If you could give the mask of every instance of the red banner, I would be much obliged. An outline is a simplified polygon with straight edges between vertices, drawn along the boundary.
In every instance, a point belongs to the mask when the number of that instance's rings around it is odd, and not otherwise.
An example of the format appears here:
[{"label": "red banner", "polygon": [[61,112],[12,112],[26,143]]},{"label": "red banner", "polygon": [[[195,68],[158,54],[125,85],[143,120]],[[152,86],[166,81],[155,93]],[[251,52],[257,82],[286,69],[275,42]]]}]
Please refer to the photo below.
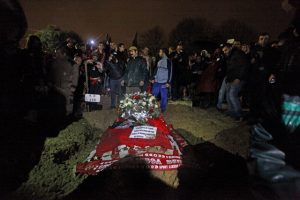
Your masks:
[{"label": "red banner", "polygon": [[[95,174],[103,170],[108,167],[114,168],[118,165],[112,165],[117,162],[123,163],[130,159],[137,160],[133,163],[141,163],[142,160],[143,165],[138,165],[126,166],[126,168],[147,168],[153,170],[175,170],[182,164],[181,153],[183,149],[187,144],[183,137],[182,137],[173,130],[172,126],[166,124],[166,123],[162,117],[154,119],[149,119],[147,125],[138,130],[144,130],[143,128],[149,127],[149,131],[155,131],[155,138],[148,139],[136,138],[129,138],[133,131],[133,127],[120,127],[110,128],[106,130],[97,146],[95,151],[92,152],[86,162],[80,163],[76,166],[76,172],[90,174]],[[122,119],[118,119],[117,121],[122,121]]]}]

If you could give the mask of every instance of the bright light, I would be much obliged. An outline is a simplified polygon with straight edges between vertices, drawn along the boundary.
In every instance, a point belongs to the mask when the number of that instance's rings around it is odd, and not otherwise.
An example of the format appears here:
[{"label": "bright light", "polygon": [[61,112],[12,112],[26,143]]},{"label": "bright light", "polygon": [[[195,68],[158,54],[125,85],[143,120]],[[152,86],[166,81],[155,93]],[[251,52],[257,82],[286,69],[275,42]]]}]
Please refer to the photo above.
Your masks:
[{"label": "bright light", "polygon": [[93,46],[95,43],[95,41],[94,40],[90,40],[90,42]]}]

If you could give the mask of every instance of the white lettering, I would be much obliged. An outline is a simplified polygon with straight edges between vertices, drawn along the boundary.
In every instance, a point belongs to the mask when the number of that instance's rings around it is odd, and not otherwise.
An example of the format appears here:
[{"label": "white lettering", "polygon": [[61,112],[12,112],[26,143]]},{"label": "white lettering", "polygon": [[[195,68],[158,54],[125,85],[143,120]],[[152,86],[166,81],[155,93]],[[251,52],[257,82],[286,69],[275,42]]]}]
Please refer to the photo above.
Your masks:
[{"label": "white lettering", "polygon": [[167,166],[165,165],[161,166],[159,166],[159,169],[167,169]]}]

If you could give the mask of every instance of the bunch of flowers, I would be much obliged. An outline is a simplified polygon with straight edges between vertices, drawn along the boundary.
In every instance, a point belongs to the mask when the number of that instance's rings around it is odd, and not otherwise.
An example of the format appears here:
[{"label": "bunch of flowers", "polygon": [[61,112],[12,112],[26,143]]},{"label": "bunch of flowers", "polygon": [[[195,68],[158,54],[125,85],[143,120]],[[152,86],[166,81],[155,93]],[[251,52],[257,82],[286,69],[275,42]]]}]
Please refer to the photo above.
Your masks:
[{"label": "bunch of flowers", "polygon": [[154,118],[159,117],[160,113],[160,110],[156,98],[150,94],[145,92],[146,93],[141,93],[127,94],[125,95],[125,99],[120,101],[119,109],[120,113],[120,117],[126,119],[130,119],[141,124],[145,124],[149,118]]}]

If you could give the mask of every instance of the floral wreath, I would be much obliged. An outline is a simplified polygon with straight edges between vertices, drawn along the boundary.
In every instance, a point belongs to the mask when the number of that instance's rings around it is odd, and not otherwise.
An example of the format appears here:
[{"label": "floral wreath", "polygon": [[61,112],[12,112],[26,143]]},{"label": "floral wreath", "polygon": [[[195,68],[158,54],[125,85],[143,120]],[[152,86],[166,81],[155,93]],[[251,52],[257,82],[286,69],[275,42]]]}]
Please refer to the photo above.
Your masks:
[{"label": "floral wreath", "polygon": [[119,109],[120,117],[124,119],[129,119],[139,123],[144,124],[148,121],[149,118],[155,118],[159,117],[160,113],[160,111],[157,100],[156,99],[152,94],[144,92],[145,93],[137,93],[129,94],[125,94],[125,99],[120,101]]}]

